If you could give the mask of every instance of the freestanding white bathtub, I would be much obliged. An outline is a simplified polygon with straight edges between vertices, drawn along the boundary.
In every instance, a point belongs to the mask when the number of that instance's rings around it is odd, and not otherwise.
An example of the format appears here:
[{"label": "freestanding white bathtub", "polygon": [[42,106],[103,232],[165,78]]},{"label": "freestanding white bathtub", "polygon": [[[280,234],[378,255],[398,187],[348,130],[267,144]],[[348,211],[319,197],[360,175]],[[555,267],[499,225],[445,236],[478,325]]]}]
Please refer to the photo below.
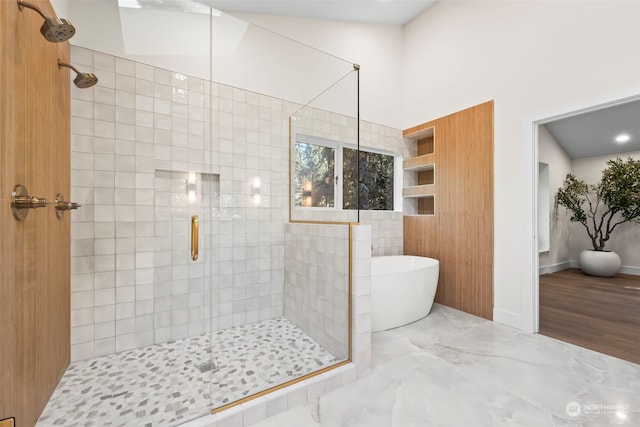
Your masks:
[{"label": "freestanding white bathtub", "polygon": [[433,304],[439,276],[439,261],[431,258],[412,256],[381,256],[372,258],[372,278],[371,301],[372,333],[404,325],[415,321],[428,315]]}]

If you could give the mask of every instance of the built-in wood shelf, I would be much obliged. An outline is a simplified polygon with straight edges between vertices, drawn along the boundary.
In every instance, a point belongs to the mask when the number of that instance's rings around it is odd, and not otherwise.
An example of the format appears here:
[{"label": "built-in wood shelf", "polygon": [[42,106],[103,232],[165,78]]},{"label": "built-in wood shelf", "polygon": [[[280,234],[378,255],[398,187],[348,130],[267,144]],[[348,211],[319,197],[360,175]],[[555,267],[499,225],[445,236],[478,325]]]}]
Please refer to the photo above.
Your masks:
[{"label": "built-in wood shelf", "polygon": [[434,160],[434,154],[432,153],[410,158],[403,161],[403,170],[406,171],[421,172],[419,171],[433,170],[435,165]]},{"label": "built-in wood shelf", "polygon": [[403,188],[403,197],[417,199],[417,211],[418,215],[435,215],[435,179],[436,171],[435,128],[420,126],[403,133],[404,137],[409,139],[411,144],[415,144],[417,151],[417,156],[409,158],[403,161],[403,171],[415,173],[415,185]]},{"label": "built-in wood shelf", "polygon": [[412,198],[429,197],[433,197],[435,193],[435,188],[434,184],[427,184],[425,185],[419,185],[407,187],[403,188],[403,197]]},{"label": "built-in wood shelf", "polygon": [[435,131],[435,126],[432,124],[421,124],[405,130],[403,132],[403,137],[418,140],[430,138],[433,138]]}]

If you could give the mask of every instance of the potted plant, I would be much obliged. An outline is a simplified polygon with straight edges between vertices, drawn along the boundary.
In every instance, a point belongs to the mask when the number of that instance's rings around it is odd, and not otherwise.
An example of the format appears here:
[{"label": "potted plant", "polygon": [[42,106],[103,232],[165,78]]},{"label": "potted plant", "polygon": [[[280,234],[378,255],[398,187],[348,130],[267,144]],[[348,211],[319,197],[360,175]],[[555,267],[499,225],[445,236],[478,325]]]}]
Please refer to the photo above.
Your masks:
[{"label": "potted plant", "polygon": [[598,184],[587,184],[570,173],[556,195],[556,204],[563,206],[570,212],[570,221],[582,224],[592,242],[593,250],[583,250],[579,257],[580,266],[586,274],[605,277],[610,277],[616,274],[621,266],[620,257],[614,252],[605,250],[605,245],[616,228],[621,224],[628,222],[640,222],[640,160],[635,160],[630,157],[625,161],[619,158],[609,160],[606,167],[602,172],[602,178]]}]

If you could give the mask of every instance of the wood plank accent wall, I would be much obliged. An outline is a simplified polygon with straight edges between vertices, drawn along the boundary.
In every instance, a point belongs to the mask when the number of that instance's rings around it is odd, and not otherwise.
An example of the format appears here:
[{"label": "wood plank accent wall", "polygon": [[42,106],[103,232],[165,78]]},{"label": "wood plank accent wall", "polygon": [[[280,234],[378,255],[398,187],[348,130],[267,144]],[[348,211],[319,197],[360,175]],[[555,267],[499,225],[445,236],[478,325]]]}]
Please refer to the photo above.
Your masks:
[{"label": "wood plank accent wall", "polygon": [[435,176],[435,216],[404,216],[404,254],[432,257],[440,260],[440,273],[436,302],[491,320],[493,311],[493,100],[406,130],[402,133],[407,139],[431,127],[435,127],[434,150]]},{"label": "wood plank accent wall", "polygon": [[[68,69],[58,70],[57,58],[69,63],[69,43],[50,43],[43,38],[39,30],[44,20],[34,11],[27,9],[19,10],[16,1],[0,1],[0,44],[1,48],[0,93],[2,97],[0,113],[0,257],[0,368],[0,419],[14,417],[18,426],[33,426],[68,365],[70,357],[70,214],[65,214],[64,220],[57,220],[53,206],[30,211],[24,222],[16,221],[11,214],[10,197],[15,184],[24,184],[32,195],[47,198],[51,203],[59,192],[70,198],[70,77]],[[47,0],[31,0],[49,16],[55,16],[55,11]]]}]

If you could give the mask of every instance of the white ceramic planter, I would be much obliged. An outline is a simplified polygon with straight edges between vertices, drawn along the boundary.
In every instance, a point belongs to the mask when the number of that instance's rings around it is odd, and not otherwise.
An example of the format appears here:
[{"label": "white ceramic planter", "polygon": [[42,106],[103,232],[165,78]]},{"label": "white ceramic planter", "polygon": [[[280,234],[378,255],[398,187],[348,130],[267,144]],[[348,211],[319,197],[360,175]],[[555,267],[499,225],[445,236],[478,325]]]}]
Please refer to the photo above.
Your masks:
[{"label": "white ceramic planter", "polygon": [[617,253],[610,251],[605,251],[583,250],[579,257],[579,264],[584,273],[594,276],[607,277],[611,277],[617,274],[621,267],[621,259]]}]

